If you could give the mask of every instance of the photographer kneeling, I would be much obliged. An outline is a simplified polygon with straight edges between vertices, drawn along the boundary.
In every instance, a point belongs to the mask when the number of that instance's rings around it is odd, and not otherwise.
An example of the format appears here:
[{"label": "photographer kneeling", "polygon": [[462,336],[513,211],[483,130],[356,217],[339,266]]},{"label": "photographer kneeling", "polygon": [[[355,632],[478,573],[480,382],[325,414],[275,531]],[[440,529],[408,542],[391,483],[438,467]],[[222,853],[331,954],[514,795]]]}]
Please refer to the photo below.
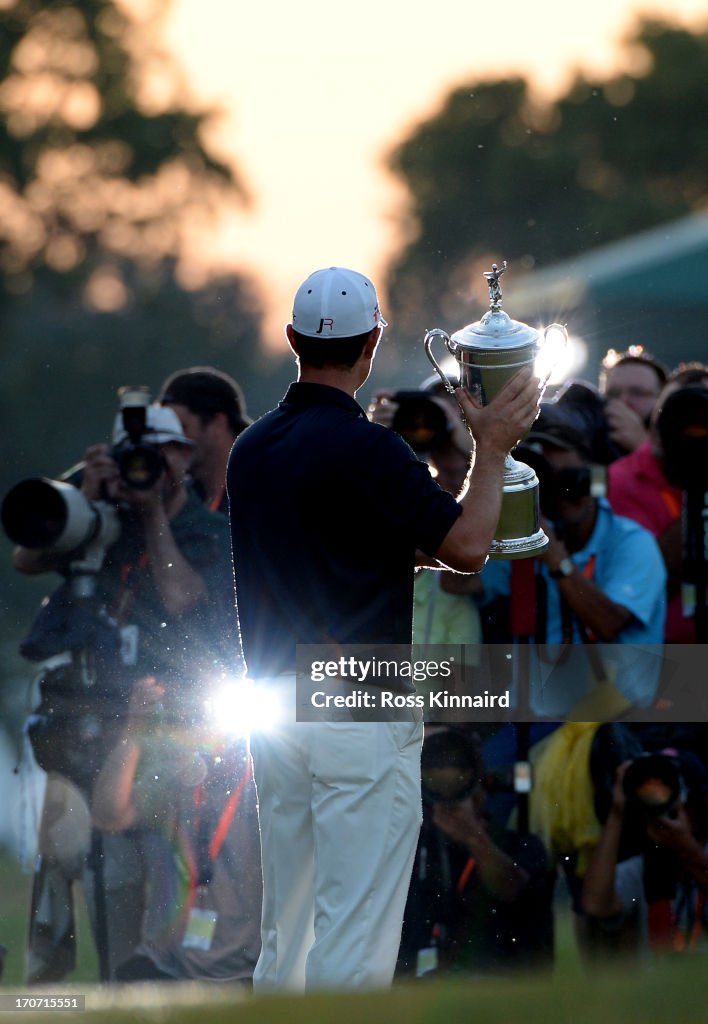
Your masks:
[{"label": "photographer kneeling", "polygon": [[255,791],[247,742],[229,737],[216,723],[209,720],[208,702],[184,700],[151,677],[136,682],[121,735],[105,761],[94,787],[91,813],[96,824],[110,833],[141,827],[145,830],[147,893],[142,941],[130,958],[116,969],[116,980],[126,982],[204,979],[249,985],[260,950],[261,880],[259,835]]},{"label": "photographer kneeling", "polygon": [[427,724],[421,762],[424,816],[406,907],[397,974],[421,976],[450,972],[470,974],[551,968],[553,953],[552,877],[549,873],[545,849],[537,835],[495,828],[484,813],[489,782],[478,737],[470,728]]},{"label": "photographer kneeling", "polygon": [[[658,754],[645,754],[618,767],[611,808],[586,872],[582,892],[583,910],[599,924],[599,948],[637,952],[647,947],[662,952],[692,950],[705,943],[705,897],[708,892],[708,821],[707,808],[708,778],[701,762],[693,754],[671,750]],[[620,861],[622,848],[628,843],[640,851]]]}]

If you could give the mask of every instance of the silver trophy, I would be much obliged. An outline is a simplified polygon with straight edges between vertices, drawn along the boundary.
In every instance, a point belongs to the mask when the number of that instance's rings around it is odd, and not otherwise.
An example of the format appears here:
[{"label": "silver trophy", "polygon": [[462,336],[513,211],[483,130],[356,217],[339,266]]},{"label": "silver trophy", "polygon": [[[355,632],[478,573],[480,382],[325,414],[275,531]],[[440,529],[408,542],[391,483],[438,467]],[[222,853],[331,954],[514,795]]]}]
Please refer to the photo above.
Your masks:
[{"label": "silver trophy", "polygon": [[[460,365],[460,382],[484,405],[488,404],[511,377],[526,365],[533,364],[549,338],[555,334],[564,347],[568,341],[565,326],[555,323],[541,330],[511,319],[501,308],[502,293],[500,279],[507,266],[505,260],[500,267],[493,263],[491,271],[484,274],[489,286],[490,308],[480,321],[468,325],[450,336],[443,330],[437,328],[427,332],[424,341],[425,352],[449,392],[454,393],[455,384],[451,382],[433,355],[432,345],[434,338],[442,338],[449,352]],[[489,558],[512,559],[532,557],[542,552],[549,542],[540,525],[538,478],[531,468],[507,455],[504,472],[502,510],[489,553]]]}]

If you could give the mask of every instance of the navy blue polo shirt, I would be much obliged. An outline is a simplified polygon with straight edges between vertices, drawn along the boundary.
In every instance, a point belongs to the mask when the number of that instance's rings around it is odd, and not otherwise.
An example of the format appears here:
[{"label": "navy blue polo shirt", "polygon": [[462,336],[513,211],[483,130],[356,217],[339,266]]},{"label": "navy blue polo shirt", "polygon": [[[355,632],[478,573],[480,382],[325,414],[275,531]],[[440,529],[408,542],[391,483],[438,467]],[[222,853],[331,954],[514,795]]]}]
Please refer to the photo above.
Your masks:
[{"label": "navy blue polo shirt", "polygon": [[358,403],[344,391],[325,385],[299,382],[291,385],[282,403],[240,434],[230,455],[227,476],[237,601],[244,653],[250,677],[257,678],[294,669],[296,643],[410,643],[412,630],[413,583],[416,548],[433,556],[461,511],[459,504],[432,479],[428,468],[394,430],[369,422]]}]

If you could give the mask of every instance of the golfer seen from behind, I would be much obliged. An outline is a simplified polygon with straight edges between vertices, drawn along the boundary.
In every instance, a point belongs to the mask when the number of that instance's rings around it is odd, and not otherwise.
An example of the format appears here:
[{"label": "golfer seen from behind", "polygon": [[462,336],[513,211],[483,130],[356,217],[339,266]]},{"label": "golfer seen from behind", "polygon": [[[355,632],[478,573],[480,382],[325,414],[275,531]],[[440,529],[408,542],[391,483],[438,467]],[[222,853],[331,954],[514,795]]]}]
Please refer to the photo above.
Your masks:
[{"label": "golfer seen from behind", "polygon": [[313,273],[297,290],[287,336],[300,372],[277,408],[246,429],[236,441],[229,460],[228,481],[237,602],[244,653],[250,678],[281,695],[289,710],[284,724],[251,737],[258,796],[264,888],[261,954],[254,977],[255,991],[376,988],[389,985],[396,961],[404,907],[420,822],[420,722],[294,721],[296,644],[405,644],[411,642],[414,568],[418,563],[470,573],[481,570],[500,514],[504,457],[535,420],[539,398],[538,382],[527,368],[519,372],[487,407],[482,408],[461,388],[455,393],[477,445],[467,491],[459,502],[437,485],[427,467],[394,431],[370,422],[354,397],[368,377],[385,328],[373,282],[356,271],[333,266]]}]

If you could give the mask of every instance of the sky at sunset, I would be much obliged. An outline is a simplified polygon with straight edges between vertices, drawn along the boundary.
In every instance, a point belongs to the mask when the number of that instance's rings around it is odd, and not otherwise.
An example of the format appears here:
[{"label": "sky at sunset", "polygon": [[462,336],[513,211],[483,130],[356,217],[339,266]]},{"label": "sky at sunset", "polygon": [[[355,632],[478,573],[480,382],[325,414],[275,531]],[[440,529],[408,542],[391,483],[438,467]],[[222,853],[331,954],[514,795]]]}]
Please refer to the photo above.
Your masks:
[{"label": "sky at sunset", "polygon": [[599,0],[581,5],[568,0],[509,0],[493,4],[470,0],[445,0],[415,4],[394,0],[362,0],[348,5],[316,0],[255,0],[172,0],[162,40],[177,56],[196,98],[224,110],[216,138],[220,152],[234,159],[253,197],[249,209],[229,219],[205,247],[215,258],[256,272],[269,308],[268,331],[280,330],[295,286],[314,268],[335,263],[353,266],[377,278],[400,241],[394,215],[406,206],[401,187],[383,172],[386,154],[418,120],[436,111],[450,87],[480,78],[522,73],[542,92],[551,94],[565,87],[575,69],[603,73],[632,59],[621,55],[620,42],[640,11],[696,26],[706,15],[705,0],[673,0],[670,7],[627,0]]}]

